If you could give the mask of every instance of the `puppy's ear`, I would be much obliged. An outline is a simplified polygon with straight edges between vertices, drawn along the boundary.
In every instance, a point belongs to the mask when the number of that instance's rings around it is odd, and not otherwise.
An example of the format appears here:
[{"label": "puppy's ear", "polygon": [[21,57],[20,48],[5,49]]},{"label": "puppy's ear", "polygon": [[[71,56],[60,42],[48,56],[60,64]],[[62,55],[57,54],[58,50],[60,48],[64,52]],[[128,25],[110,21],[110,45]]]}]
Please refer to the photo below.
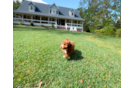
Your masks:
[{"label": "puppy's ear", "polygon": [[69,40],[68,42],[68,46],[70,47],[71,46],[71,42]]},{"label": "puppy's ear", "polygon": [[70,40],[66,38],[65,40],[69,41],[67,40]]}]

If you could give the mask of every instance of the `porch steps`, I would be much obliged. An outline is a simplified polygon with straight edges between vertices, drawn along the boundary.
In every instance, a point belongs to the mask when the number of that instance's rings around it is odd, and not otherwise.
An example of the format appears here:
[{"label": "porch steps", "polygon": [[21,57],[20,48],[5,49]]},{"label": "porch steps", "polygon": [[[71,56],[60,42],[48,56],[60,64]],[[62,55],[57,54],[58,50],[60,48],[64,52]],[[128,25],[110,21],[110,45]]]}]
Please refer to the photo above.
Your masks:
[{"label": "porch steps", "polygon": [[67,30],[66,29],[65,27],[57,27],[57,29]]}]

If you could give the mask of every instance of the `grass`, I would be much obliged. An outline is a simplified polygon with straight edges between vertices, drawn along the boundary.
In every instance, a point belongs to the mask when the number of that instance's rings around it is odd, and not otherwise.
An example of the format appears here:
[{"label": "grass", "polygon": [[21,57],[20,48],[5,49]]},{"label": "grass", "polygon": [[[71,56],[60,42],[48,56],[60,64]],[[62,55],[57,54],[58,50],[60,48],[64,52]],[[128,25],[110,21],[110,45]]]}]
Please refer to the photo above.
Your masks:
[{"label": "grass", "polygon": [[[119,38],[111,37],[107,36],[97,35],[89,33],[74,32],[61,30],[47,29],[34,28],[17,26],[18,25],[14,25],[13,28],[13,87],[16,88],[16,87],[23,88],[36,88],[38,87],[40,82],[44,82],[43,83],[41,88],[66,88],[64,87],[73,88],[120,88],[121,86],[121,39]],[[63,58],[63,54],[60,48],[59,49],[61,42],[66,38],[67,38],[75,42],[75,48],[74,52],[70,58],[68,59]]]}]

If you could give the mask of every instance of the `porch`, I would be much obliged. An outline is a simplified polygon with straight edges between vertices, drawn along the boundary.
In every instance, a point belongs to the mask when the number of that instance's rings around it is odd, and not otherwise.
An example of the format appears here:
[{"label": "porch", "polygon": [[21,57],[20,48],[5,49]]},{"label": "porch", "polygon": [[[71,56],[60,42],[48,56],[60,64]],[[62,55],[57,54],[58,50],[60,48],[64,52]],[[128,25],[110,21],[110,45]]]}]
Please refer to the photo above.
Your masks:
[{"label": "porch", "polygon": [[51,27],[52,25],[53,24],[55,28],[60,29],[68,30],[73,31],[78,31],[83,32],[83,22],[78,20],[65,19],[50,17],[49,17],[34,15],[26,14],[14,13],[13,20],[13,24],[20,24],[18,23],[23,22],[24,25],[30,25],[30,22],[33,22],[34,25],[42,25],[47,27]]}]

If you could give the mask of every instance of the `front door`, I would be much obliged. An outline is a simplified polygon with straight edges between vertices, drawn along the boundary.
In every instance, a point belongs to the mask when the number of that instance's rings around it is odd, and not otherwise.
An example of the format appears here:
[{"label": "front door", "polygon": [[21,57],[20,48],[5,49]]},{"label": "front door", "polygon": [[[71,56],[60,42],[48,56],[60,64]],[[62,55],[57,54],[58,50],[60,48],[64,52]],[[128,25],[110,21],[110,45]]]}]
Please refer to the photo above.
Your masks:
[{"label": "front door", "polygon": [[64,27],[65,23],[65,20],[61,19],[58,19],[57,22],[58,25],[63,25]]}]

